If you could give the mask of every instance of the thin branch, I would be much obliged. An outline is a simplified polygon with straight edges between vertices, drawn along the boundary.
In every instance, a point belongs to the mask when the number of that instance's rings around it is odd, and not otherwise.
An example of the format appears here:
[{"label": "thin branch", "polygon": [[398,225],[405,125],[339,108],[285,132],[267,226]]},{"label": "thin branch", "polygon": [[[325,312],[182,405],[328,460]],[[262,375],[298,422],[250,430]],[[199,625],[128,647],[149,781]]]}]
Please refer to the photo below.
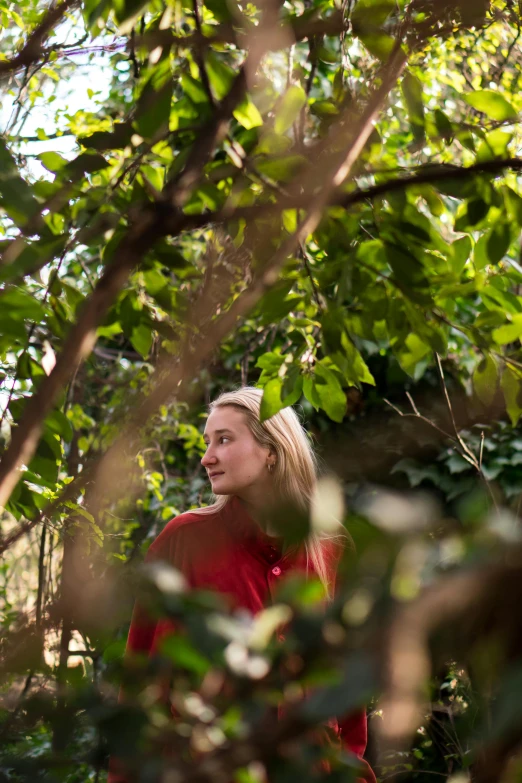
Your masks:
[{"label": "thin branch", "polygon": [[436,363],[442,389],[455,435],[455,437],[463,450],[468,456],[471,463],[479,470],[479,465],[476,457],[464,441],[461,436],[457,426],[451,402],[446,384],[441,361],[439,354],[435,352]]},{"label": "thin branch", "polygon": [[308,256],[303,242],[300,245],[300,254],[304,264],[306,271],[311,283],[313,295],[317,305],[320,311],[324,309],[320,299],[319,292],[317,288],[309,262]]},{"label": "thin branch", "polygon": [[406,392],[406,394],[414,412],[412,413],[405,413],[387,399],[383,398],[384,402],[390,407],[402,418],[413,418],[421,420],[441,435],[446,439],[450,440],[457,444],[457,450],[460,455],[475,468],[478,466],[464,453],[458,448],[460,445],[459,441],[451,434],[441,428],[432,420],[421,414],[418,410],[410,394]]},{"label": "thin branch", "polygon": [[62,0],[62,2],[57,4],[52,5],[40,23],[29,36],[25,44],[19,53],[13,59],[0,62],[0,75],[6,74],[24,66],[28,66],[37,61],[43,55],[43,43],[53,29],[74,6],[79,5],[79,0]]},{"label": "thin branch", "polygon": [[[484,162],[467,167],[449,166],[427,167],[427,171],[413,176],[396,178],[365,188],[357,189],[347,194],[335,189],[328,199],[327,206],[341,206],[345,208],[389,194],[420,185],[462,180],[477,174],[499,174],[505,169],[522,170],[522,158],[511,158]],[[212,223],[232,219],[254,220],[266,216],[269,211],[298,208],[304,208],[308,199],[306,195],[299,194],[289,195],[287,186],[287,196],[280,197],[280,201],[233,209],[226,207],[220,211],[191,215],[189,228],[199,228]]]}]

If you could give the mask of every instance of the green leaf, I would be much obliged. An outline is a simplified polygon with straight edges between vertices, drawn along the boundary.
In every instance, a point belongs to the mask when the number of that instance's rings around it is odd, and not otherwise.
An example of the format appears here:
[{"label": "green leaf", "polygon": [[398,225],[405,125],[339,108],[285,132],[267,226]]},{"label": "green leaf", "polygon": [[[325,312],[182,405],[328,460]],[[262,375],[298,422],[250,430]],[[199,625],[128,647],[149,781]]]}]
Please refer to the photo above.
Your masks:
[{"label": "green leaf", "polygon": [[431,348],[414,333],[410,333],[407,337],[402,347],[396,351],[397,358],[401,367],[405,372],[416,380],[423,374],[425,367],[423,360],[425,360],[427,356],[431,354]]},{"label": "green leaf", "polygon": [[222,100],[228,93],[234,81],[236,75],[233,69],[222,61],[214,51],[210,50],[205,59],[205,64],[210,84],[216,100]]},{"label": "green leaf", "polygon": [[380,25],[384,23],[395,7],[395,0],[358,0],[351,15],[351,20],[356,36],[365,31],[374,30]]},{"label": "green leaf", "polygon": [[339,109],[336,103],[331,100],[324,100],[316,99],[310,102],[310,109],[311,113],[321,118],[326,117],[334,116],[339,113]]},{"label": "green leaf", "polygon": [[513,134],[505,132],[499,129],[497,129],[485,135],[477,150],[477,162],[484,162],[498,158],[505,159],[508,155],[508,146],[513,137]]},{"label": "green leaf", "polygon": [[283,407],[293,405],[298,402],[301,397],[303,390],[303,377],[301,373],[300,368],[296,366],[292,366],[285,376],[281,392]]},{"label": "green leaf", "polygon": [[292,178],[299,169],[307,162],[305,157],[301,155],[289,155],[278,158],[256,161],[256,166],[259,171],[269,177],[275,180],[287,181]]},{"label": "green leaf", "polygon": [[170,659],[178,666],[202,676],[210,669],[210,663],[192,644],[187,638],[179,634],[171,635],[164,637],[160,644],[160,653]]},{"label": "green leaf", "polygon": [[205,0],[204,5],[210,10],[217,21],[226,23],[234,21],[227,0]]},{"label": "green leaf", "polygon": [[65,173],[69,174],[73,177],[77,177],[82,175],[96,172],[108,167],[110,165],[106,159],[100,154],[90,151],[82,153],[74,159],[68,162],[62,170]]},{"label": "green leaf", "polygon": [[320,401],[320,406],[332,420],[340,423],[343,419],[347,408],[346,396],[337,377],[333,371],[320,362],[315,365],[315,379],[314,386]]},{"label": "green leaf", "polygon": [[422,83],[409,71],[407,71],[401,83],[401,87],[408,114],[414,139],[417,142],[423,142],[425,138],[425,119],[424,114],[423,91]]},{"label": "green leaf", "polygon": [[137,103],[134,121],[134,127],[143,138],[148,139],[167,130],[169,126],[170,113],[173,90],[173,80],[168,56],[164,55],[162,59],[157,63],[150,77],[144,86]]},{"label": "green leaf", "polygon": [[396,46],[396,39],[382,32],[376,33],[360,34],[359,37],[365,47],[373,56],[382,61],[386,61],[390,57]]},{"label": "green leaf", "polygon": [[520,314],[516,314],[511,317],[511,322],[494,330],[492,336],[496,343],[501,345],[513,342],[519,339],[522,335],[522,313]]},{"label": "green leaf", "polygon": [[344,311],[340,308],[330,305],[321,318],[321,329],[323,337],[323,341],[324,347],[328,353],[333,353],[341,349],[341,340],[344,328]]},{"label": "green leaf", "polygon": [[351,385],[359,387],[361,383],[366,383],[371,385],[375,385],[375,381],[369,369],[360,353],[344,329],[341,339],[341,347],[340,351],[335,352],[332,357],[344,376],[347,382]]},{"label": "green leaf", "polygon": [[403,284],[420,288],[427,288],[427,281],[424,268],[420,261],[404,247],[386,242],[385,249],[386,258],[394,274],[395,279]]},{"label": "green leaf", "polygon": [[38,158],[44,167],[49,171],[54,173],[66,166],[68,162],[66,158],[56,152],[52,151],[48,151],[38,155]]},{"label": "green leaf", "polygon": [[59,435],[67,443],[71,442],[73,435],[73,429],[69,420],[61,410],[55,410],[45,419],[45,427],[50,431]]},{"label": "green leaf", "polygon": [[86,28],[91,34],[93,38],[103,30],[112,6],[112,0],[85,0],[82,4],[82,12]]},{"label": "green leaf", "polygon": [[120,33],[125,34],[131,30],[142,9],[148,4],[149,0],[113,0],[113,5],[115,12],[116,20],[120,28]]},{"label": "green leaf", "polygon": [[503,391],[506,404],[506,408],[512,424],[515,428],[522,413],[522,374],[514,368],[507,366],[502,374],[501,381],[501,386]]},{"label": "green leaf", "polygon": [[292,125],[299,115],[301,110],[307,101],[307,97],[303,88],[297,85],[290,86],[277,106],[274,122],[274,131],[278,134],[284,134]]},{"label": "green leaf", "polygon": [[0,293],[0,301],[2,309],[9,314],[9,317],[16,320],[41,322],[44,318],[46,312],[42,303],[27,291],[18,287],[12,287]]},{"label": "green leaf", "polygon": [[371,54],[379,59],[384,60],[388,59],[395,46],[395,39],[383,32],[381,27],[395,7],[393,0],[360,0],[356,4],[351,16],[352,27],[355,36],[359,37],[361,41]]},{"label": "green leaf", "polygon": [[257,127],[262,126],[263,120],[259,111],[253,102],[247,97],[236,108],[233,113],[234,116],[243,127],[247,130]]},{"label": "green leaf", "polygon": [[130,123],[119,122],[114,124],[112,131],[97,131],[88,136],[83,136],[78,138],[78,142],[84,147],[99,150],[121,149],[130,145],[132,136],[134,132]]},{"label": "green leaf", "polygon": [[[66,244],[71,239],[67,233],[50,240],[47,237],[33,242],[28,242],[20,248],[20,252],[12,263],[8,264],[0,265],[0,281],[7,281],[14,280],[29,274],[34,274],[43,266],[48,263],[62,252]],[[1,292],[0,299],[5,295]]]},{"label": "green leaf", "polygon": [[481,402],[486,406],[490,406],[495,397],[498,381],[498,369],[497,364],[492,356],[489,354],[484,357],[475,370],[473,377],[473,387],[476,395]]},{"label": "green leaf", "polygon": [[272,287],[262,298],[256,307],[255,315],[262,318],[262,322],[266,324],[278,321],[283,318],[302,301],[302,297],[296,294],[291,294],[292,281],[283,280]]},{"label": "green leaf", "polygon": [[183,90],[193,103],[197,104],[206,103],[210,100],[201,80],[196,79],[186,72],[181,77],[180,82]]},{"label": "green leaf", "polygon": [[152,344],[152,333],[150,328],[144,324],[140,324],[132,329],[130,340],[136,351],[145,359],[149,355]]},{"label": "green leaf", "polygon": [[275,378],[268,381],[263,390],[263,394],[260,411],[260,420],[264,421],[272,417],[282,409],[283,405],[281,397],[282,387],[282,380],[279,378]]},{"label": "green leaf", "polygon": [[435,125],[438,133],[445,142],[449,143],[453,139],[454,131],[452,123],[446,114],[441,109],[436,109],[434,112]]},{"label": "green leaf", "polygon": [[317,410],[321,407],[321,400],[316,389],[314,381],[314,376],[310,374],[306,374],[303,378],[303,392],[306,399],[311,403],[313,407]]},{"label": "green leaf", "polygon": [[505,222],[497,222],[494,226],[489,234],[487,241],[487,252],[489,260],[492,265],[496,264],[502,260],[508,251],[511,241],[511,230],[509,224]]},{"label": "green leaf", "polygon": [[34,196],[31,187],[19,174],[17,166],[4,141],[0,137],[0,206],[17,226],[23,227],[31,217],[39,211],[39,205]]},{"label": "green leaf", "polygon": [[515,120],[518,118],[518,114],[512,105],[498,92],[491,90],[479,90],[465,95],[464,96],[465,101],[475,109],[486,114],[491,119],[499,121]]},{"label": "green leaf", "polygon": [[491,205],[485,202],[483,198],[477,197],[478,198],[473,198],[467,203],[465,211],[456,218],[454,229],[457,232],[463,232],[473,230],[477,224],[481,222],[486,217],[489,212]]},{"label": "green leaf", "polygon": [[456,276],[460,278],[460,276],[472,251],[472,242],[470,236],[466,236],[454,241],[451,246],[452,256],[450,260],[452,269]]}]

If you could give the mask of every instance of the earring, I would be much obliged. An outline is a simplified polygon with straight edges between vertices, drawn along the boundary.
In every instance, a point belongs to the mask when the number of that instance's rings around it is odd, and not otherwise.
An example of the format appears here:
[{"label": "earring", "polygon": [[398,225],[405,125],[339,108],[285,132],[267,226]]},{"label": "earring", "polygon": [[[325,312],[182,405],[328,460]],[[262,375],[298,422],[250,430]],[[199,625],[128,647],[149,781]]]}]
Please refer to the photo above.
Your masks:
[{"label": "earring", "polygon": [[269,464],[267,465],[268,469],[268,472],[271,473],[272,473],[273,469],[274,469],[274,465],[273,464]]}]

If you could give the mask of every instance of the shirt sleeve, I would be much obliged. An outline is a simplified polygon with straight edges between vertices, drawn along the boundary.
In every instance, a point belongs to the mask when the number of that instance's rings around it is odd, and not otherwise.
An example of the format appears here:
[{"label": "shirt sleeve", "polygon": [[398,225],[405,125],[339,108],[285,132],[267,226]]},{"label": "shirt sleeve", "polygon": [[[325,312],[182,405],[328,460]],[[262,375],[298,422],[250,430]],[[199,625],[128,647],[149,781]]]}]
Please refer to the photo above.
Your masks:
[{"label": "shirt sleeve", "polygon": [[338,719],[339,732],[343,748],[352,753],[361,761],[364,767],[362,775],[358,780],[361,783],[376,783],[376,777],[368,762],[364,759],[364,755],[367,744],[367,717],[365,707],[351,713],[342,719]]}]

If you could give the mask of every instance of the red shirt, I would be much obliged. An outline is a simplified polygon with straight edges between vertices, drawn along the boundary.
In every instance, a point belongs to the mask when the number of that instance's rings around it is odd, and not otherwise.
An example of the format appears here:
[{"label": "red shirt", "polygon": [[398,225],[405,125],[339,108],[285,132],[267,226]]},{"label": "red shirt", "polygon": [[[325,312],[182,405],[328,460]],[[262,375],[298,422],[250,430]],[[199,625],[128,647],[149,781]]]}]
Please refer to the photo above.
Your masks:
[{"label": "red shirt", "polygon": [[[215,590],[227,596],[232,608],[245,608],[254,615],[271,603],[279,581],[291,571],[306,571],[306,554],[303,549],[289,549],[283,554],[276,538],[266,535],[250,516],[237,498],[233,497],[222,511],[203,515],[187,512],[170,521],[149,548],[146,559],[166,561],[181,571],[191,587]],[[168,620],[153,621],[136,608],[131,623],[127,645],[127,651],[152,654],[157,650],[160,640],[173,629],[172,621]],[[344,747],[362,760],[367,740],[366,712],[361,710],[328,723],[337,733]],[[325,551],[328,571],[333,577],[343,549],[336,543],[326,542]],[[125,778],[116,773],[112,762],[108,783],[126,783]],[[365,779],[367,783],[375,783],[375,776],[366,761]],[[309,569],[314,570],[310,562]]]}]

